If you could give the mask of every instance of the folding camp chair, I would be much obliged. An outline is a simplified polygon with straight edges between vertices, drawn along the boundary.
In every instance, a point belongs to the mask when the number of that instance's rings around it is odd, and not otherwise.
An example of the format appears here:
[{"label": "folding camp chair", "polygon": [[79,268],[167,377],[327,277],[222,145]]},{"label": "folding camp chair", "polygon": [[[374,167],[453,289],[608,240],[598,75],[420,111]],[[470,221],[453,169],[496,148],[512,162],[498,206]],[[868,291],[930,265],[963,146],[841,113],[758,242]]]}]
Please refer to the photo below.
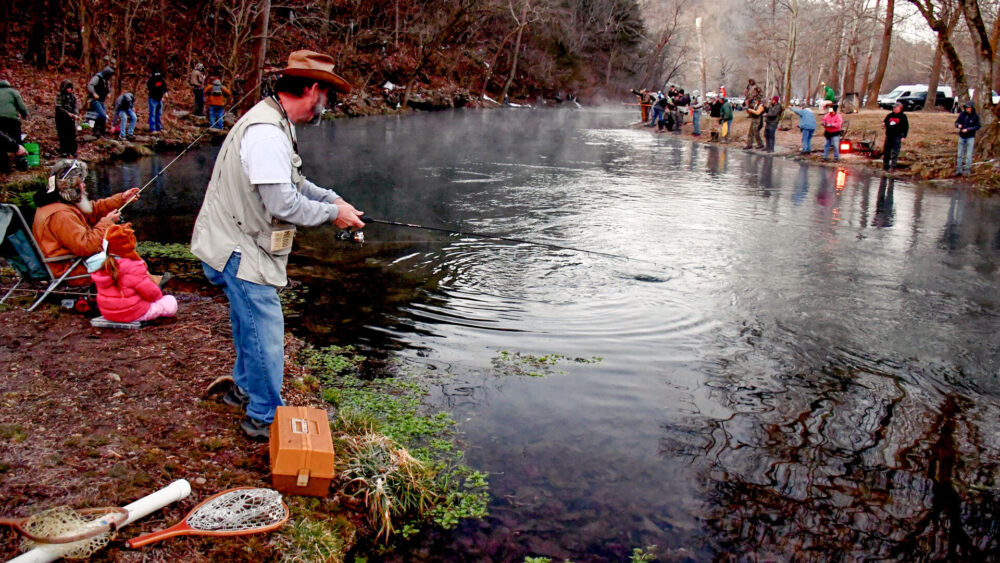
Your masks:
[{"label": "folding camp chair", "polygon": [[[3,236],[0,252],[18,274],[18,281],[0,299],[1,304],[16,291],[37,294],[40,290],[42,293],[27,310],[32,311],[49,295],[53,293],[78,296],[90,294],[88,290],[74,290],[58,289],[66,281],[77,279],[89,278],[89,274],[70,275],[86,258],[72,255],[68,255],[50,258],[45,258],[32,232],[31,227],[18,207],[9,203],[0,203],[0,232]],[[50,265],[61,261],[72,261],[71,266],[60,276],[55,276]],[[45,284],[45,289],[24,287],[33,280],[39,280]]]}]

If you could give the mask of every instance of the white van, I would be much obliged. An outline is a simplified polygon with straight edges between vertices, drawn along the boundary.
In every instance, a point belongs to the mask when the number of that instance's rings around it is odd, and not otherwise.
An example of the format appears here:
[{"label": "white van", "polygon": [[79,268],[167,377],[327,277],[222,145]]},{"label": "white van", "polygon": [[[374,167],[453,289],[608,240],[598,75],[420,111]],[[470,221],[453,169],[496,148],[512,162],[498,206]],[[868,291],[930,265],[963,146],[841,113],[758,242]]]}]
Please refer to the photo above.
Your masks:
[{"label": "white van", "polygon": [[[879,108],[890,109],[898,102],[903,102],[904,110],[911,111],[923,108],[928,92],[928,84],[915,84],[911,85],[900,85],[887,94],[878,97]],[[954,103],[953,93],[950,86],[939,85],[937,89],[937,97],[935,106],[941,106],[950,111]]]}]

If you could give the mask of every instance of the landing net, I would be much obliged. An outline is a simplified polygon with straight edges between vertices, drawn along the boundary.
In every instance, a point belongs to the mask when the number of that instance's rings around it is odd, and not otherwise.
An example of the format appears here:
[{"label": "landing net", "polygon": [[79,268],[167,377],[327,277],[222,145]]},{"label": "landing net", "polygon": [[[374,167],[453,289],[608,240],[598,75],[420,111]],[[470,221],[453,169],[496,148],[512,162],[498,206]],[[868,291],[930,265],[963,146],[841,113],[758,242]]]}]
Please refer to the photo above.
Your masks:
[{"label": "landing net", "polygon": [[206,502],[190,514],[186,521],[193,530],[223,532],[237,532],[242,531],[251,532],[282,523],[288,517],[288,511],[282,500],[281,494],[275,490],[263,488],[251,488],[234,490],[220,495]]},{"label": "landing net", "polygon": [[[105,546],[112,538],[114,534],[113,530],[127,518],[129,512],[119,508],[95,509],[76,509],[65,506],[59,506],[41,512],[32,516],[19,525],[20,530],[26,537],[22,543],[22,549],[29,550],[42,545],[60,544],[67,550],[62,557],[70,559],[86,558]],[[67,543],[68,538],[76,540]]]}]

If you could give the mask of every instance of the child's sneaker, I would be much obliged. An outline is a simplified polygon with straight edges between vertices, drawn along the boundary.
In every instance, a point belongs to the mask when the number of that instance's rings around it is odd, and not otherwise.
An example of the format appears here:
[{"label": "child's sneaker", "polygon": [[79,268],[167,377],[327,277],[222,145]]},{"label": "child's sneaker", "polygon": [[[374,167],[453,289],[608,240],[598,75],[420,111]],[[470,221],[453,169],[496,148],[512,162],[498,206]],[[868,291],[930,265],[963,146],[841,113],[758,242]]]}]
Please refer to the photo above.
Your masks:
[{"label": "child's sneaker", "polygon": [[259,420],[248,417],[245,417],[240,426],[244,433],[249,437],[255,440],[265,440],[269,439],[269,432],[270,424]]}]

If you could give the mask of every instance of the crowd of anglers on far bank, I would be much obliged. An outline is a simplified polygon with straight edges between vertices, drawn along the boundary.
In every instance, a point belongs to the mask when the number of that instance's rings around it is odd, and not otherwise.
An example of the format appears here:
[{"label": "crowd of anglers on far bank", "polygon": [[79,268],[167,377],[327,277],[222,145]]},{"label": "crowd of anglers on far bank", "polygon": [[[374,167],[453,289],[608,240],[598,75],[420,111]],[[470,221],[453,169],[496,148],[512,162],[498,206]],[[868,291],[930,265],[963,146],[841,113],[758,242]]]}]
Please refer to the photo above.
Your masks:
[{"label": "crowd of anglers on far bank", "polygon": [[[122,141],[132,140],[136,129],[138,100],[133,91],[123,91],[111,99],[111,80],[116,71],[111,66],[106,66],[90,78],[86,87],[86,106],[81,106],[72,80],[62,80],[55,102],[54,124],[59,142],[58,154],[75,158],[78,149],[77,131],[88,127],[92,136],[116,135]],[[21,119],[29,115],[29,109],[18,91],[11,86],[9,75],[0,78],[0,173],[10,172],[12,164],[21,169],[27,169],[27,162],[22,158],[27,151],[20,147],[22,138]],[[223,130],[225,109],[234,95],[221,79],[207,75],[203,64],[198,63],[187,75],[187,85],[191,89],[194,101],[193,114],[202,117],[207,109],[210,127]],[[153,134],[162,130],[162,118],[164,103],[169,91],[168,83],[161,68],[153,66],[146,81],[148,132]],[[13,164],[8,157],[8,152],[15,155]]]},{"label": "crowd of anglers on far bank", "polygon": [[[796,106],[785,107],[777,94],[765,101],[763,91],[754,79],[749,79],[740,106],[736,106],[726,95],[724,87],[715,92],[709,92],[703,97],[698,89],[686,94],[685,89],[671,85],[667,92],[633,88],[632,93],[638,97],[642,124],[658,131],[679,134],[683,131],[686,117],[690,117],[693,136],[701,137],[703,115],[708,117],[710,141],[728,144],[734,136],[733,130],[734,112],[743,110],[747,113],[748,125],[743,150],[760,149],[774,153],[778,127],[787,109],[798,117],[798,127],[801,132],[800,154],[810,154],[812,150],[812,139],[818,125],[823,127],[824,142],[823,160],[828,161],[832,155],[835,162],[840,160],[840,144],[845,124],[833,89],[824,83],[819,84],[825,94],[816,104],[820,110],[819,120],[805,99]],[[958,138],[956,176],[970,175],[976,133],[982,125],[971,100],[964,105],[954,124]],[[890,172],[896,169],[903,140],[908,136],[909,124],[902,102],[897,102],[883,120],[885,139],[883,146],[883,169]]]}]

